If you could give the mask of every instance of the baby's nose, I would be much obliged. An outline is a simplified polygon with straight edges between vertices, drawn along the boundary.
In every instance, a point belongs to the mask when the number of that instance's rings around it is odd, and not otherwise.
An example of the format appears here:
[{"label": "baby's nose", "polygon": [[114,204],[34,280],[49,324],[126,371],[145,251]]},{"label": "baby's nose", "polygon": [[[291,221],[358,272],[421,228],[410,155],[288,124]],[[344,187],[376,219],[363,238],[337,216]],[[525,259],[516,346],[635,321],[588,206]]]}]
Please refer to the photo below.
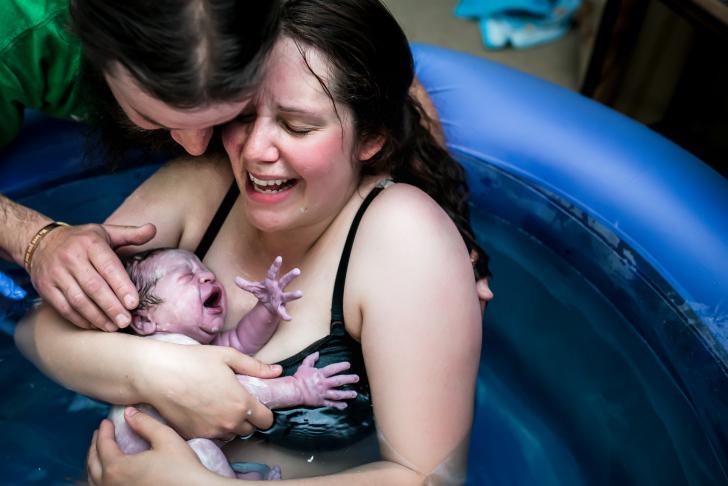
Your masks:
[{"label": "baby's nose", "polygon": [[209,283],[214,281],[215,279],[215,275],[211,272],[202,272],[199,277],[201,283]]}]

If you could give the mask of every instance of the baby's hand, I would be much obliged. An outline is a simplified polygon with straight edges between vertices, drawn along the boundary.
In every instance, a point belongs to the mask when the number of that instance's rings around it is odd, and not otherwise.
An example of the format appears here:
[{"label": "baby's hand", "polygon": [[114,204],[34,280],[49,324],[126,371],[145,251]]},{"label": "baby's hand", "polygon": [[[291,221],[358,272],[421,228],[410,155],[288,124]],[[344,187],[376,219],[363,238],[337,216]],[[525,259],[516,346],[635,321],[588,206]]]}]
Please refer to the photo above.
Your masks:
[{"label": "baby's hand", "polygon": [[282,265],[282,257],[278,256],[269,268],[265,281],[253,282],[246,280],[239,276],[235,278],[235,283],[238,287],[251,293],[274,315],[279,315],[282,320],[288,321],[292,319],[285,309],[285,303],[298,299],[303,295],[301,291],[285,292],[283,291],[288,284],[300,274],[300,270],[295,268],[287,273],[278,280],[278,274]]},{"label": "baby's hand", "polygon": [[302,405],[309,406],[329,406],[341,409],[347,408],[347,404],[343,400],[355,399],[357,392],[350,390],[335,390],[340,386],[359,382],[359,377],[355,374],[339,375],[337,374],[350,368],[349,362],[340,362],[332,364],[320,369],[314,366],[320,355],[316,352],[306,357],[293,376],[296,380],[296,385],[302,393]]}]

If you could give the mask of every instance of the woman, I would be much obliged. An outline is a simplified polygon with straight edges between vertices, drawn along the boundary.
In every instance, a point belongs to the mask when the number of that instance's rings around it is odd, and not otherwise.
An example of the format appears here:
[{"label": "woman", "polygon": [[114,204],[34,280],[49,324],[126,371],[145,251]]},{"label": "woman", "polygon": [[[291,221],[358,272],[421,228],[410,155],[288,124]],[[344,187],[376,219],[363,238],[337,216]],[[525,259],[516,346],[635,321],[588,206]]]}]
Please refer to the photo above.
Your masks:
[{"label": "woman", "polygon": [[[311,410],[277,417],[272,428],[244,441],[235,441],[231,458],[281,465],[284,477],[317,476],[314,483],[418,484],[431,478],[447,482],[461,481],[470,425],[481,338],[480,315],[468,250],[452,221],[467,218],[466,191],[462,171],[421,126],[419,110],[408,92],[413,76],[410,50],[400,27],[377,0],[296,0],[283,2],[277,15],[275,43],[261,66],[259,82],[239,117],[225,126],[222,140],[229,160],[182,162],[165,167],[142,186],[109,219],[109,223],[125,225],[151,221],[159,230],[148,246],[174,246],[196,250],[202,241],[212,241],[202,261],[229,285],[235,275],[259,280],[272,256],[281,255],[286,265],[303,270],[297,284],[305,297],[289,306],[292,317],[255,356],[265,363],[281,363],[286,373],[304,351],[319,350],[331,359],[347,354],[354,371],[363,377],[357,390],[362,400],[342,413],[320,418]],[[145,343],[133,336],[81,331],[42,309],[23,322],[17,334],[18,345],[35,363],[69,387],[114,403],[150,402],[185,435],[214,436],[251,431],[238,425],[257,404],[230,400],[234,381],[229,365],[217,356],[162,343]],[[231,303],[227,325],[232,325],[255,303],[245,297]],[[96,452],[88,464],[93,482],[112,480],[101,468]],[[189,479],[189,469],[173,467],[151,470]],[[213,218],[226,192],[233,203]],[[109,466],[118,479],[135,468]],[[332,440],[346,450],[326,451]],[[222,222],[219,228],[207,231],[212,219]],[[154,483],[159,477],[142,478]]]},{"label": "woman", "polygon": [[[24,106],[31,106],[61,117],[85,118],[108,136],[102,136],[105,148],[122,161],[121,154],[130,147],[163,147],[170,152],[181,147],[193,156],[204,153],[213,136],[213,128],[235,117],[254,74],[254,57],[267,37],[273,2],[265,0],[232,1],[228,0],[169,0],[149,1],[71,0],[70,6],[73,28],[82,42],[67,32],[70,0],[8,0],[8,22],[0,27],[6,41],[0,47],[0,82],[4,87],[0,96],[0,110],[6,123],[0,131],[0,146],[7,142],[20,127]],[[91,225],[70,227],[58,225],[46,216],[0,195],[0,256],[25,266],[38,293],[67,319],[81,327],[113,331],[127,326],[139,298],[112,249],[129,244],[143,244],[155,235],[152,225],[126,227]],[[415,83],[413,90],[431,115],[435,113],[422,87]],[[484,301],[492,297],[485,278],[479,282],[479,293]],[[125,136],[118,136],[120,126],[126,127]],[[436,123],[431,127],[443,141]]]}]

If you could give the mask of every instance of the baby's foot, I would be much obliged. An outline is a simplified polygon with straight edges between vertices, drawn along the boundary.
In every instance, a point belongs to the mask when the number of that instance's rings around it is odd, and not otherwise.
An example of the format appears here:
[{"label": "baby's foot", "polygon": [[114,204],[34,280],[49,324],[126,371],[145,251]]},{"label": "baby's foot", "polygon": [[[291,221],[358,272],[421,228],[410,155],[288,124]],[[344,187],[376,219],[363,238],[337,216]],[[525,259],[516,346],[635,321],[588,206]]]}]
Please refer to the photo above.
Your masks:
[{"label": "baby's foot", "polygon": [[258,463],[233,463],[231,466],[235,472],[237,479],[248,480],[282,480],[282,475],[280,465],[275,465],[271,467],[267,465]]}]

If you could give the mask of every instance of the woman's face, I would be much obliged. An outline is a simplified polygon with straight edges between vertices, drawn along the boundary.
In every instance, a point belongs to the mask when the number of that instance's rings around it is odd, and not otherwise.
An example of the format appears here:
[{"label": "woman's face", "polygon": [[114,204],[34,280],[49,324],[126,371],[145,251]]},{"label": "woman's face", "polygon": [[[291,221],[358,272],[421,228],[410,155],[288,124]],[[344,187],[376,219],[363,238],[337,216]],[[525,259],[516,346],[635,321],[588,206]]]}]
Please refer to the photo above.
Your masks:
[{"label": "woman's face", "polygon": [[247,102],[242,101],[218,104],[187,110],[176,109],[156,99],[143,91],[130,73],[122,66],[118,64],[109,73],[105,73],[105,78],[113,95],[128,118],[133,124],[144,130],[168,130],[172,138],[183,147],[190,155],[200,155],[205,152],[215,125],[223,124],[238,115]]},{"label": "woman's face", "polygon": [[[359,183],[357,159],[366,158],[355,152],[351,113],[347,106],[338,104],[334,106],[317,79],[311,72],[295,43],[284,37],[276,43],[266,63],[261,83],[256,93],[238,117],[226,125],[223,132],[223,141],[231,162],[234,173],[245,199],[247,215],[252,224],[264,232],[329,222],[336,216]],[[332,78],[323,55],[313,48],[305,49],[310,68],[330,87]]]}]

